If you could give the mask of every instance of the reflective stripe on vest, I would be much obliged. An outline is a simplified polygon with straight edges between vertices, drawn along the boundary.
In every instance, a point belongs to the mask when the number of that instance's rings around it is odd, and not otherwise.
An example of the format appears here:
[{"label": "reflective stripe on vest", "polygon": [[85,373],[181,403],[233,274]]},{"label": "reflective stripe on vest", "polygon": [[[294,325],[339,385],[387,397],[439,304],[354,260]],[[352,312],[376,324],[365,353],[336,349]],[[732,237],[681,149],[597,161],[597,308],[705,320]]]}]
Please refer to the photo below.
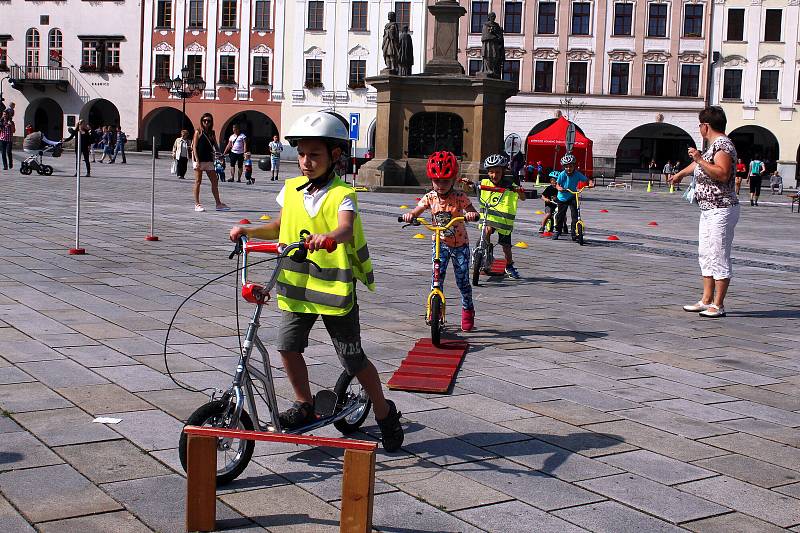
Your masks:
[{"label": "reflective stripe on vest", "polygon": [[[507,192],[501,193],[486,191],[481,191],[480,198],[481,204],[490,204],[500,195],[500,200],[498,204],[487,209],[485,221],[486,225],[495,228],[500,234],[509,234],[512,232],[517,209],[518,195],[514,191],[508,190]],[[486,186],[495,187],[494,183],[488,179],[481,180],[481,185]]]},{"label": "reflective stripe on vest", "polygon": [[[331,253],[323,251],[313,252],[310,258],[321,268],[305,263],[295,263],[290,260],[283,261],[277,284],[278,303],[280,308],[287,311],[328,315],[343,315],[350,311],[354,302],[354,279],[359,279],[374,291],[374,277],[360,219],[357,210],[353,228],[353,242],[341,244]],[[325,234],[337,229],[339,208],[343,200],[349,196],[356,202],[354,189],[336,177],[325,195],[318,213],[312,218],[305,209],[302,192],[296,190],[297,186],[305,183],[307,178],[299,177],[285,181],[284,200],[279,238],[279,242],[295,242],[301,230],[307,230],[314,234]]]}]

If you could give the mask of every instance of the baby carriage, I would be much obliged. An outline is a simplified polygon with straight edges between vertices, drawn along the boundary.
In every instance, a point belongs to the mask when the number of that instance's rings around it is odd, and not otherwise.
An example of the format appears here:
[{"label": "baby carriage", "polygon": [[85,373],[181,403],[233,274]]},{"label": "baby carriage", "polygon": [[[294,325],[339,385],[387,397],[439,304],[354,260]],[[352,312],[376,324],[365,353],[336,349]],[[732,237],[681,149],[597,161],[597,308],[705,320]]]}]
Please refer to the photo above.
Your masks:
[{"label": "baby carriage", "polygon": [[225,169],[226,167],[224,155],[216,153],[215,156],[214,167],[218,180],[225,182]]},{"label": "baby carriage", "polygon": [[43,158],[44,154],[48,154],[54,157],[60,157],[63,152],[62,144],[49,145],[42,149],[28,155],[22,162],[19,169],[22,175],[30,175],[34,170],[40,175],[51,176],[54,170],[52,166],[43,163]]}]

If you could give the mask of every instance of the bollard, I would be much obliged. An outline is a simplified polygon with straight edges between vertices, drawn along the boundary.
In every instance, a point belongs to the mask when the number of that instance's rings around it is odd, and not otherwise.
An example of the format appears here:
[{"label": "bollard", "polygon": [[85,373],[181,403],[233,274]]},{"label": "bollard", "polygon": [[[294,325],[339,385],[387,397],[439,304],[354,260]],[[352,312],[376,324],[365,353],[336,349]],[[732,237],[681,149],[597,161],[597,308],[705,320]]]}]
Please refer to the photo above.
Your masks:
[{"label": "bollard", "polygon": [[187,447],[187,486],[186,527],[187,531],[200,531],[205,532],[214,531],[216,527],[216,463],[217,441],[216,437],[193,435],[189,434]]},{"label": "bollard", "polygon": [[340,532],[349,533],[370,533],[372,529],[372,514],[374,491],[375,452],[345,449],[342,485]]},{"label": "bollard", "polygon": [[159,241],[158,237],[154,235],[154,214],[155,192],[155,179],[157,152],[156,143],[155,145],[156,139],[153,135],[152,156],[151,183],[151,202],[150,225],[150,230],[144,239],[147,241]]},{"label": "bollard", "polygon": [[86,253],[85,249],[79,246],[80,228],[80,183],[81,174],[80,165],[82,152],[81,151],[81,135],[80,131],[77,131],[76,136],[77,147],[76,168],[76,207],[75,240],[75,246],[68,251],[69,255],[82,255]]}]

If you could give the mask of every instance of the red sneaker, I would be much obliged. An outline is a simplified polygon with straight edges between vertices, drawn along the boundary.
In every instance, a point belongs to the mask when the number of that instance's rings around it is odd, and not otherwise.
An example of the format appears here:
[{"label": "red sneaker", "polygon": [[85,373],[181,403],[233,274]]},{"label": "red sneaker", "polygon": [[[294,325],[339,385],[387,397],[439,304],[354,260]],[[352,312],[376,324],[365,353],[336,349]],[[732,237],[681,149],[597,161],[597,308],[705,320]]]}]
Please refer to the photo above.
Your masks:
[{"label": "red sneaker", "polygon": [[462,309],[461,326],[462,331],[468,332],[474,330],[474,321],[475,313],[474,309],[470,310]]}]

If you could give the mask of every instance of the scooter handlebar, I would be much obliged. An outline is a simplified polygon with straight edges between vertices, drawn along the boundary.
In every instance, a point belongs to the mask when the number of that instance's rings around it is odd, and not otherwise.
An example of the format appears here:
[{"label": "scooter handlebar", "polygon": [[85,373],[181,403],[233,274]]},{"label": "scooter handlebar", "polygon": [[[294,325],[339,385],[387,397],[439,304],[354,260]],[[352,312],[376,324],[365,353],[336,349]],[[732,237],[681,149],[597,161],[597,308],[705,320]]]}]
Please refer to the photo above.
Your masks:
[{"label": "scooter handlebar", "polygon": [[524,192],[524,189],[520,187],[518,188],[510,189],[498,187],[480,185],[479,188],[482,191],[495,192],[499,193],[503,193],[509,190],[513,190],[515,192]]}]

